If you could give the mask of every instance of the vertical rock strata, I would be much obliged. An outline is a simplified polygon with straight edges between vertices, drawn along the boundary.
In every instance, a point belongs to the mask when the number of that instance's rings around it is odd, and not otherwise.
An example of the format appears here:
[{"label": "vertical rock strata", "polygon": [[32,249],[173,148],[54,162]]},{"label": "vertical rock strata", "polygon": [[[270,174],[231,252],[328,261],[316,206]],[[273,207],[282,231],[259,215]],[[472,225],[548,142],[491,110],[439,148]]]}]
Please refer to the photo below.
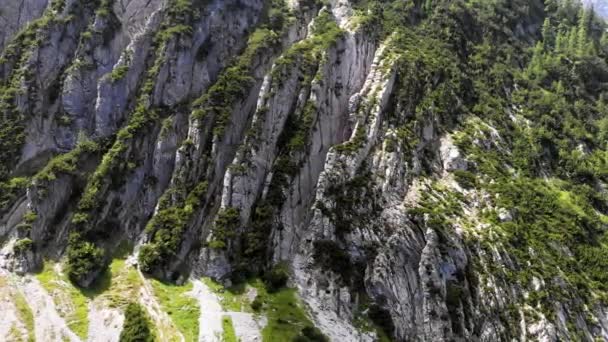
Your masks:
[{"label": "vertical rock strata", "polygon": [[[593,341],[608,339],[607,287],[602,283],[606,252],[605,149],[599,143],[604,125],[607,42],[601,20],[587,18],[584,10],[557,26],[564,5],[532,0],[519,10],[508,4],[455,1],[110,0],[76,1],[5,0],[0,10],[0,266],[11,275],[39,271],[45,260],[63,260],[69,279],[81,288],[93,287],[122,245],[131,244],[137,267],[148,276],[173,283],[206,276],[228,285],[286,269],[315,326],[332,341],[570,340]],[[561,99],[596,120],[580,127],[570,122],[557,133],[528,128],[556,119],[532,117],[533,110],[550,112]],[[571,66],[545,72],[560,79],[542,83],[533,68],[556,47],[568,24],[579,42],[574,56],[553,59]],[[531,109],[535,88],[552,89],[559,95]],[[535,235],[539,217],[550,217],[551,241]],[[552,138],[577,135],[566,143],[581,161],[575,163]],[[557,230],[563,218],[572,218],[572,228]],[[595,172],[573,171],[576,165],[593,165]],[[575,74],[566,85],[564,69]],[[550,210],[536,209],[541,198]],[[590,20],[589,30],[581,29],[583,21]],[[523,208],[527,197],[532,213]],[[538,159],[525,159],[522,150]],[[551,44],[545,30],[553,30]]]}]

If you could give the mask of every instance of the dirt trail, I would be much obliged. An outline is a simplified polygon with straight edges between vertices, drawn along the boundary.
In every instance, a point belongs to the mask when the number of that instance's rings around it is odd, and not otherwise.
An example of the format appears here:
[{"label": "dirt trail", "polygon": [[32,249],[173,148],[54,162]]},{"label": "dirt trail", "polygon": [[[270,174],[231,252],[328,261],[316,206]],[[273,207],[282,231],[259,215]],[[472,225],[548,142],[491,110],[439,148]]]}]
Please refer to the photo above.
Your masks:
[{"label": "dirt trail", "polygon": [[221,341],[223,332],[222,321],[222,316],[230,316],[237,336],[241,342],[252,342],[261,341],[261,330],[265,324],[264,320],[258,320],[252,313],[240,312],[224,311],[220,303],[220,298],[215,294],[200,280],[192,280],[193,284],[193,289],[189,294],[198,300],[200,307],[200,325],[199,342],[212,342]]},{"label": "dirt trail", "polygon": [[88,342],[118,342],[123,325],[124,317],[120,310],[107,307],[101,303],[94,301],[89,304],[89,313],[88,317],[89,319]]}]

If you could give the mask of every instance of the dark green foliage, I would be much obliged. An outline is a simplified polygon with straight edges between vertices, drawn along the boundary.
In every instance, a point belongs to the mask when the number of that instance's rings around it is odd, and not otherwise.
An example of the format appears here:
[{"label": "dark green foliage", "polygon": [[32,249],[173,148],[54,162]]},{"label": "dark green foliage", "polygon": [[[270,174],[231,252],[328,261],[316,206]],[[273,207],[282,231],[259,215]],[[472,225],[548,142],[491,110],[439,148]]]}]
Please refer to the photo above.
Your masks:
[{"label": "dark green foliage", "polygon": [[148,223],[146,230],[151,236],[150,243],[142,245],[138,258],[141,271],[150,273],[167,262],[169,257],[177,253],[182,241],[183,234],[192,216],[199,207],[203,198],[206,194],[208,185],[207,182],[201,182],[189,193],[184,202],[183,206],[173,206],[161,209]]},{"label": "dark green foliage", "polygon": [[279,37],[277,32],[266,28],[259,28],[250,37],[246,50],[238,58],[234,64],[226,69],[221,75],[215,84],[201,97],[194,104],[195,108],[192,114],[194,118],[199,119],[207,118],[213,122],[213,131],[216,136],[222,136],[225,129],[229,124],[232,107],[239,99],[246,97],[248,91],[254,80],[252,73],[253,60],[267,50],[275,48],[279,42]]},{"label": "dark green foliage", "polygon": [[256,295],[256,296],[252,302],[251,303],[251,307],[254,311],[258,312],[262,309],[263,305],[263,299],[260,295]]},{"label": "dark green foliage", "polygon": [[39,183],[42,182],[48,182],[54,180],[59,174],[70,174],[78,171],[78,164],[82,157],[86,157],[87,154],[96,153],[99,149],[99,145],[93,141],[87,140],[83,140],[77,145],[75,149],[65,154],[60,155],[50,160],[44,168],[40,172],[39,171],[33,179]]},{"label": "dark green foliage", "polygon": [[316,240],[313,245],[314,251],[313,255],[315,262],[317,262],[321,268],[330,270],[341,276],[345,281],[349,281],[353,272],[354,272],[353,267],[354,267],[348,254],[338,243],[330,240]]},{"label": "dark green foliage", "polygon": [[[439,60],[448,51],[456,51],[455,58],[443,59],[448,65],[445,81],[453,91],[444,92],[442,101],[432,100],[433,111],[443,116],[441,109],[453,107],[452,114],[458,113],[457,120],[443,119],[449,130],[456,130],[457,143],[476,167],[472,172],[455,171],[453,176],[466,189],[481,189],[492,196],[492,206],[509,211],[514,218],[501,221],[495,211],[484,213],[483,221],[500,234],[482,237],[482,246],[504,246],[513,263],[502,272],[498,267],[491,269],[509,282],[529,286],[533,277],[545,280],[545,288],[531,293],[529,302],[540,306],[551,318],[554,302],[561,301],[576,307],[581,304],[571,302],[574,293],[585,301],[606,300],[605,272],[606,238],[606,197],[596,187],[608,180],[606,150],[606,105],[608,77],[607,53],[602,48],[602,38],[606,25],[574,2],[552,3],[530,2],[529,6],[520,6],[522,1],[504,2],[469,1],[470,6],[461,6],[465,1],[456,1],[448,8],[434,1],[430,18],[436,25],[426,27],[435,47],[418,50],[431,53],[425,61]],[[442,236],[447,234],[454,219],[463,216],[464,197],[435,185],[431,192],[423,194],[420,208],[412,210],[412,214],[428,213],[428,223]],[[415,80],[426,79],[417,75],[398,89],[410,103],[416,103],[425,89],[438,89],[424,84],[417,86]],[[449,284],[447,302],[450,315],[457,315],[460,304],[457,298],[463,289],[456,284]],[[526,33],[515,29],[518,22],[535,22],[539,30]],[[412,72],[426,72],[426,66],[417,70],[410,68]],[[441,104],[460,102],[460,107]]]},{"label": "dark green foliage", "polygon": [[274,292],[279,290],[287,285],[287,282],[289,278],[289,268],[287,263],[282,262],[277,264],[264,274],[264,280],[270,292]]},{"label": "dark green foliage", "polygon": [[69,238],[67,252],[67,273],[70,280],[80,286],[86,287],[86,285],[90,284],[90,278],[96,276],[105,267],[104,252],[103,250],[92,243],[87,241],[78,233],[72,233]]},{"label": "dark green foliage", "polygon": [[475,188],[477,183],[476,176],[471,172],[463,170],[455,170],[453,173],[456,181],[464,188],[466,189]]},{"label": "dark green foliage", "polygon": [[137,303],[132,302],[127,305],[125,312],[125,318],[119,341],[122,342],[154,342],[154,337],[150,328],[150,322],[143,308]]},{"label": "dark green foliage", "polygon": [[368,315],[369,318],[389,336],[393,336],[393,333],[395,329],[393,320],[388,310],[376,304],[372,304],[369,308]]},{"label": "dark green foliage", "polygon": [[260,201],[253,212],[250,229],[247,233],[244,243],[244,256],[248,263],[253,263],[251,262],[262,264],[265,262],[268,246],[268,238],[270,234],[273,222],[274,206],[265,201]]},{"label": "dark green foliage", "polygon": [[293,339],[293,342],[329,342],[329,339],[317,328],[312,326],[308,326],[303,328],[300,332],[300,334]]},{"label": "dark green foliage", "polygon": [[25,193],[25,188],[29,182],[28,178],[23,178],[13,178],[6,182],[0,181],[0,213],[8,209],[8,207],[14,203],[14,200]]},{"label": "dark green foliage", "polygon": [[15,242],[13,249],[14,249],[15,253],[22,254],[28,251],[31,251],[33,247],[33,243],[31,239],[27,238],[25,238],[19,240]]},{"label": "dark green foliage", "polygon": [[226,249],[231,239],[236,236],[236,231],[240,222],[238,209],[230,207],[221,210],[217,215],[212,231],[212,239],[209,243],[209,247],[219,249]]},{"label": "dark green foliage", "polygon": [[377,195],[374,191],[370,174],[365,169],[361,169],[359,174],[355,177],[343,184],[337,182],[328,187],[324,195],[333,200],[335,207],[331,208],[323,208],[324,213],[330,218],[335,227],[337,236],[341,236],[350,232],[354,226],[369,223],[373,223],[373,217],[375,213],[379,212],[379,204],[376,200]]}]

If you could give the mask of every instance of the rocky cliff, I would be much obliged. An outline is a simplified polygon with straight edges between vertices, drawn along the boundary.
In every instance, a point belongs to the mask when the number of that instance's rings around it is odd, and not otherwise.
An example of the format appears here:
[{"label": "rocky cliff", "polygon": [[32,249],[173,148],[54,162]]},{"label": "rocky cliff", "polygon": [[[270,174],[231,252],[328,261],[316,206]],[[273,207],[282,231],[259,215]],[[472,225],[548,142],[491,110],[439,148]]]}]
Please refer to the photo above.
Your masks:
[{"label": "rocky cliff", "polygon": [[152,0],[6,0],[0,7],[0,294],[7,319],[0,326],[0,335],[9,340],[136,341],[135,334],[146,334],[162,341],[289,341],[417,341],[608,340],[608,216],[607,193],[608,38],[605,23],[576,1],[558,1]]}]

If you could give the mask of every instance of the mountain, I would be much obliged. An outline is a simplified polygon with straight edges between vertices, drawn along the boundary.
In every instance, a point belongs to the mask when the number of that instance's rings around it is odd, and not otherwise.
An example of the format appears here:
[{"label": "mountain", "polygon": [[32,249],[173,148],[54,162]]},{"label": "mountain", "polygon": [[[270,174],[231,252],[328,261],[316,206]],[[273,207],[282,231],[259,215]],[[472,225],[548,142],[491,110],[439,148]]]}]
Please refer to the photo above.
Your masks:
[{"label": "mountain", "polygon": [[5,0],[0,7],[0,307],[0,340],[84,341],[608,341],[608,36],[605,23],[579,2],[555,0],[424,0],[289,0]]}]

